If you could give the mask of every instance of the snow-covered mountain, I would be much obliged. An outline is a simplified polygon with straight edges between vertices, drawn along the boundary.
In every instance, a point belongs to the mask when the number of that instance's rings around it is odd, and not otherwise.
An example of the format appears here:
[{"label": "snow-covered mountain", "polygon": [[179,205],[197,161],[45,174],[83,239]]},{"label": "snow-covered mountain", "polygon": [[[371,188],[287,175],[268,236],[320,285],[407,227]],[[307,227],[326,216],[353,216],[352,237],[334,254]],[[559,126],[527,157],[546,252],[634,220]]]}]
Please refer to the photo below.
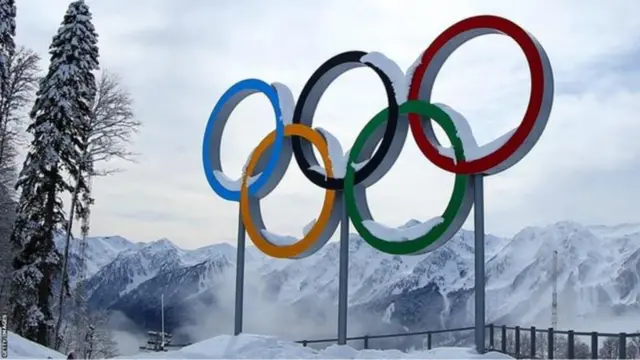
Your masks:
[{"label": "snow-covered mountain", "polygon": [[[510,239],[486,235],[487,313],[489,320],[547,326],[551,292],[553,252],[558,251],[558,286],[560,307],[566,306],[571,316],[588,316],[606,308],[620,315],[638,308],[640,272],[640,225],[628,224],[617,226],[585,226],[572,222],[562,222],[542,227],[527,227]],[[473,320],[473,233],[463,230],[444,246],[429,254],[413,256],[393,256],[377,252],[356,235],[350,236],[349,301],[354,314],[360,313],[379,321],[395,323],[407,329],[448,328],[469,325]],[[184,325],[186,309],[196,303],[216,307],[223,293],[233,293],[233,272],[235,268],[235,248],[228,244],[218,244],[195,250],[182,250],[165,239],[148,244],[137,244],[121,239],[122,249],[105,265],[94,260],[94,266],[99,269],[85,284],[93,309],[108,308],[121,311],[141,326],[157,327],[160,294],[164,293],[168,329]],[[259,284],[261,301],[277,304],[298,312],[303,316],[327,317],[323,312],[336,310],[325,304],[335,304],[337,297],[338,243],[330,243],[315,254],[302,260],[283,260],[267,258],[250,247],[247,256],[247,284]],[[111,251],[114,246],[94,245],[91,239],[89,248]],[[110,244],[112,238],[96,238],[98,243]]]},{"label": "snow-covered mountain", "polygon": [[[106,265],[111,262],[123,251],[136,249],[144,245],[140,243],[134,243],[120,236],[110,236],[108,237],[90,237],[87,239],[86,258],[86,275],[89,277],[93,275]],[[74,265],[79,263],[80,248],[78,239],[71,238],[69,247],[70,263],[70,277],[74,283],[78,268]],[[54,239],[55,245],[61,253],[64,253],[66,241],[66,234],[58,234]]]},{"label": "snow-covered mountain", "polygon": [[[124,312],[131,321],[144,328],[156,328],[161,295],[164,295],[165,313],[165,325],[169,328],[174,329],[188,322],[197,324],[198,318],[187,319],[193,314],[192,308],[195,303],[210,306],[216,306],[216,291],[225,291],[215,286],[219,277],[227,270],[232,269],[233,265],[225,254],[215,254],[201,262],[190,266],[176,267],[172,266],[161,268],[155,276],[115,298],[115,301],[108,307]],[[105,307],[103,303],[94,296],[92,300],[92,306]],[[94,295],[102,294],[102,291],[95,291]]]},{"label": "snow-covered mountain", "polygon": [[[162,239],[148,244],[143,244],[131,249],[128,249],[117,254],[114,260],[101,268],[92,276],[88,278],[83,288],[87,293],[90,305],[94,308],[105,308],[110,306],[127,294],[138,289],[149,281],[157,282],[156,277],[176,272],[185,275],[184,269],[192,268],[219,256],[225,259],[235,259],[235,250],[230,244],[219,244],[191,251],[178,248],[167,239]],[[168,286],[172,284],[166,283],[155,289],[160,290],[164,286]],[[168,280],[181,277],[177,276],[168,276]]]},{"label": "snow-covered mountain", "polygon": [[[561,307],[563,302],[574,316],[583,317],[612,310],[617,313],[638,309],[640,297],[638,286],[640,275],[640,225],[624,225],[612,227],[597,226],[587,227],[571,222],[563,222],[543,228],[526,228],[514,237],[505,248],[487,263],[488,286],[487,291],[499,305],[491,308],[493,315],[523,314],[519,317],[525,322],[532,322],[548,311],[551,294],[551,273],[554,251],[558,251],[558,290]],[[508,302],[496,300],[508,298]]]}]

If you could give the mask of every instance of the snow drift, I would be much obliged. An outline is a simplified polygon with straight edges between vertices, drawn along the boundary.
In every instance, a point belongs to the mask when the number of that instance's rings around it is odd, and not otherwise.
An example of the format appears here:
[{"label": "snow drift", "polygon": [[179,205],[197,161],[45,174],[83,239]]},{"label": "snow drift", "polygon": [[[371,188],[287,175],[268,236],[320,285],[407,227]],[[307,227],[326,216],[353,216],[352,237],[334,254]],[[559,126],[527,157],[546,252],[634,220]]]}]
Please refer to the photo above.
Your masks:
[{"label": "snow drift", "polygon": [[[356,350],[348,346],[333,345],[321,350],[305,347],[293,342],[280,340],[274,337],[261,335],[242,334],[238,336],[223,335],[199,342],[179,350],[161,353],[144,353],[135,355],[135,358],[191,359],[236,359],[240,358],[269,359],[373,359],[401,359],[405,358],[422,359],[512,359],[512,357],[500,353],[492,352],[480,356],[475,350],[465,348],[438,348],[426,351],[418,351],[407,353],[396,350]],[[132,357],[120,357],[123,359]]]},{"label": "snow drift", "polygon": [[59,358],[66,360],[67,356],[48,348],[19,336],[12,332],[8,332],[8,359],[45,359],[49,357],[55,359]]}]

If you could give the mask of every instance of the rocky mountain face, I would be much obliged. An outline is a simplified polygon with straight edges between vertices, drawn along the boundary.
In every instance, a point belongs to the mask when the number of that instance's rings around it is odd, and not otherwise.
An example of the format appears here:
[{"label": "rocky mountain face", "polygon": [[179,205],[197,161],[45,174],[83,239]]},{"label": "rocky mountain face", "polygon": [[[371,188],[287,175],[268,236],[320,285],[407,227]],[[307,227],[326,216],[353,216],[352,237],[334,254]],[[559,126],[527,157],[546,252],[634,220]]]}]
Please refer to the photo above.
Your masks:
[{"label": "rocky mountain face", "polygon": [[[524,325],[549,326],[550,317],[553,253],[557,250],[559,306],[567,317],[585,317],[607,310],[617,317],[638,310],[640,271],[640,225],[586,226],[571,222],[562,222],[542,227],[527,227],[510,239],[486,235],[486,280],[487,316],[489,321]],[[194,326],[215,312],[221,321],[228,321],[233,311],[235,264],[235,248],[227,244],[218,244],[195,250],[180,249],[166,239],[147,244],[137,244],[118,237],[90,239],[90,268],[95,269],[84,285],[92,309],[118,310],[144,329],[157,329],[160,325],[160,297],[164,294],[166,327],[169,332],[185,326]],[[464,327],[473,323],[474,276],[473,269],[473,232],[462,231],[445,245],[432,253],[414,256],[395,256],[379,253],[356,235],[351,235],[349,243],[350,261],[349,280],[350,323],[359,324],[359,331],[384,332]],[[245,312],[252,313],[251,303],[268,304],[274,312],[287,311],[295,319],[305,319],[334,331],[338,282],[338,243],[329,243],[314,255],[300,260],[267,259],[254,248],[248,248],[245,287]],[[208,310],[198,313],[195,308]]]}]

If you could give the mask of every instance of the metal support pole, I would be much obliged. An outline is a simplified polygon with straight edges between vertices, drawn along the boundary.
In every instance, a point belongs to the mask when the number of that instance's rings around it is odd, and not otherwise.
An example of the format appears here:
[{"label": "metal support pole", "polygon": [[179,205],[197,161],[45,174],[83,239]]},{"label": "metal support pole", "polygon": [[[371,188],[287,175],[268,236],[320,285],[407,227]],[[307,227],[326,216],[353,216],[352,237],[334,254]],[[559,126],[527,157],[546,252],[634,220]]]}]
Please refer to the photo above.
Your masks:
[{"label": "metal support pole", "polygon": [[340,198],[342,206],[342,218],[340,227],[339,268],[338,311],[338,345],[346,345],[347,331],[347,319],[348,297],[348,277],[349,255],[349,220],[347,212],[344,194],[341,194]]},{"label": "metal support pole", "polygon": [[484,216],[483,175],[473,175],[474,201],[474,223],[475,267],[475,340],[477,352],[481,354],[485,353],[485,269]]},{"label": "metal support pole", "polygon": [[238,335],[242,333],[243,321],[243,299],[245,264],[245,244],[246,240],[245,233],[245,229],[239,209],[238,212],[238,221],[237,244],[236,269],[235,301],[234,324],[234,335]]},{"label": "metal support pole", "polygon": [[161,329],[162,333],[161,340],[161,348],[164,349],[165,343],[165,335],[164,316],[164,296],[165,295],[161,294]]}]

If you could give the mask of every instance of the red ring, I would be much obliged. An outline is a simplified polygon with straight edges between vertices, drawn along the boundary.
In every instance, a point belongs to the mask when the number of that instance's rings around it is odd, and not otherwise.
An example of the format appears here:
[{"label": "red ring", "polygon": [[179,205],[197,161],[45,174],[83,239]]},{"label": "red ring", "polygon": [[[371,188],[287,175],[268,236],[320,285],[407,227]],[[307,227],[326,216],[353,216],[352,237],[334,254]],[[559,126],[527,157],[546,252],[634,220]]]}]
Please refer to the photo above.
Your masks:
[{"label": "red ring", "polygon": [[457,163],[452,159],[442,155],[427,137],[421,123],[421,117],[416,114],[409,114],[409,121],[413,136],[419,148],[430,161],[443,170],[458,174],[478,174],[483,173],[500,165],[516,152],[525,141],[533,129],[542,106],[545,86],[544,69],[540,53],[534,41],[527,32],[511,21],[500,17],[488,15],[483,15],[466,19],[454,24],[437,37],[431,45],[425,50],[420,64],[416,69],[412,78],[408,96],[408,100],[419,100],[419,92],[424,74],[434,58],[445,45],[457,36],[471,30],[478,29],[494,29],[514,39],[523,51],[530,69],[531,83],[531,91],[528,105],[521,123],[509,140],[494,152],[478,159]]}]

